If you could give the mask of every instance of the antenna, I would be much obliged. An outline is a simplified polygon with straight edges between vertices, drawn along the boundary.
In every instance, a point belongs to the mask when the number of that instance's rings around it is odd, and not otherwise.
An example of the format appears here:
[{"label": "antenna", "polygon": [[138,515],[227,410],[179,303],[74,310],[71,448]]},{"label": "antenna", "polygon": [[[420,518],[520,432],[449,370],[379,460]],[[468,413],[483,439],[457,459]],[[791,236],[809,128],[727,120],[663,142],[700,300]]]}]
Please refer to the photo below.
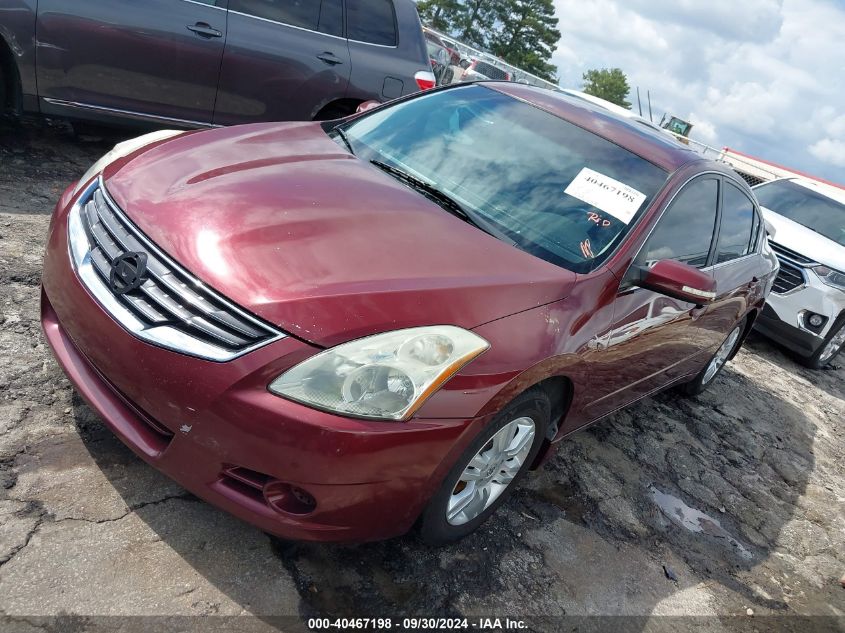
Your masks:
[{"label": "antenna", "polygon": [[648,102],[649,116],[651,122],[653,122],[652,108],[651,104],[650,95],[650,90],[648,90],[647,93]]},{"label": "antenna", "polygon": [[637,85],[637,99],[640,117],[641,116],[642,118],[643,114],[641,101],[639,88]]}]

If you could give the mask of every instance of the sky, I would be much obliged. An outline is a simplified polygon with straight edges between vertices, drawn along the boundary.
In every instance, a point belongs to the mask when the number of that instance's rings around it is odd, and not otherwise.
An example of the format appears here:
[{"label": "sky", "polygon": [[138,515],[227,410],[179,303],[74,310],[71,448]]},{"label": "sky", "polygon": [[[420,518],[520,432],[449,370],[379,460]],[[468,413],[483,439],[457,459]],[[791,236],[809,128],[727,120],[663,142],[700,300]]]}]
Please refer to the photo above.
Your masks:
[{"label": "sky", "polygon": [[845,185],[845,0],[601,0],[554,0],[562,37],[552,60],[557,65],[562,87],[580,89],[587,69],[620,67],[627,75],[633,91],[628,99],[636,112],[636,86],[640,88],[644,114],[648,116],[645,91],[650,90],[654,117],[658,121],[665,112],[694,123],[691,138],[720,148],[725,146]]}]

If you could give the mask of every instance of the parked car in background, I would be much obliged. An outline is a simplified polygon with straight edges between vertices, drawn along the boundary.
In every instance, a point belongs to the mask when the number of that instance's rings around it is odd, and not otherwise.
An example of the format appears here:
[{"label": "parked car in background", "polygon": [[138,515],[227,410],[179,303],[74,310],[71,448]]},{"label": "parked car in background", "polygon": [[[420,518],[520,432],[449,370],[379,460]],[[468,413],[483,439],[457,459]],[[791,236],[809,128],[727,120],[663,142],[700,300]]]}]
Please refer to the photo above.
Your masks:
[{"label": "parked car in background", "polygon": [[328,119],[350,114],[365,100],[385,101],[435,86],[414,1],[407,0],[64,0],[6,0],[0,19],[0,109],[107,122],[137,121],[192,127],[266,121]]},{"label": "parked car in background", "polygon": [[423,31],[425,39],[434,43],[438,46],[444,48],[448,54],[449,58],[448,64],[456,66],[460,64],[461,56],[456,47],[455,43],[443,37],[431,29],[423,26]]},{"label": "parked car in background", "polygon": [[329,541],[369,540],[400,535],[418,523],[427,542],[446,543],[470,533],[505,501],[527,469],[538,466],[562,438],[632,402],[676,384],[691,395],[708,387],[740,346],[762,307],[778,264],[765,245],[763,223],[749,188],[732,170],[598,108],[589,110],[549,90],[504,81],[452,86],[394,101],[341,121],[263,124],[195,132],[158,132],[117,147],[63,194],[51,223],[42,279],[42,323],[47,340],[72,383],[116,434],[138,455],[201,497],[283,538]]},{"label": "parked car in background", "polygon": [[[452,56],[449,50],[443,42],[441,38],[427,29],[424,29],[424,36],[432,70],[438,85],[448,85],[452,83],[455,75],[452,65]],[[458,68],[459,72],[463,70]]]},{"label": "parked car in background", "polygon": [[510,81],[511,77],[510,73],[498,67],[491,62],[478,58],[467,59],[461,63],[465,70],[461,76],[461,81],[495,80],[500,81]]},{"label": "parked car in background", "polygon": [[836,187],[801,178],[786,178],[772,181],[753,187],[766,221],[774,231],[768,241],[780,261],[780,269],[767,305],[756,326],[759,331],[795,352],[808,367],[818,369],[831,361],[845,347],[845,191]]}]

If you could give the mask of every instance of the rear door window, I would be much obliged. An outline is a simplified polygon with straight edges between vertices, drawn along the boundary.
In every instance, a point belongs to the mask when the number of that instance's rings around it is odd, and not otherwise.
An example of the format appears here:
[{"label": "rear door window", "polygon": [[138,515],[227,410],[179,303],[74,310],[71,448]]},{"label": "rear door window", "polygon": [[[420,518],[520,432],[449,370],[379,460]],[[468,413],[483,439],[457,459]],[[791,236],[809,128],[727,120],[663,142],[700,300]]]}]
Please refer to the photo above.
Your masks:
[{"label": "rear door window", "polygon": [[392,0],[347,0],[347,37],[351,40],[387,46],[397,46],[397,37],[395,11]]},{"label": "rear door window", "polygon": [[756,215],[753,202],[738,188],[730,183],[726,183],[724,193],[717,258],[716,263],[721,263],[742,257],[751,253],[756,245],[756,233],[755,229]]},{"label": "rear door window", "polygon": [[637,264],[641,266],[651,266],[660,260],[669,259],[676,260],[700,268],[706,267],[714,235],[717,214],[719,191],[719,181],[713,178],[706,178],[696,180],[684,187],[660,219],[656,227],[637,257]]},{"label": "rear door window", "polygon": [[338,36],[342,34],[342,0],[229,0],[229,9],[252,16],[298,27],[322,32]]}]

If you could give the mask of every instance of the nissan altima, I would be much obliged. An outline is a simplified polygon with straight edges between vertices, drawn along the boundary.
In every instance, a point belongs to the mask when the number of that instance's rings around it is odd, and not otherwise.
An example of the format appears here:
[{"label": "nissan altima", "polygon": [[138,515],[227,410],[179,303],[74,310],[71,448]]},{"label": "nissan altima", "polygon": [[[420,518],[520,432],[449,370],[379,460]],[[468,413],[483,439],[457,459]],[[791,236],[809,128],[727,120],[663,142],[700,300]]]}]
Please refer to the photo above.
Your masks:
[{"label": "nissan altima", "polygon": [[52,220],[43,271],[42,322],[47,339],[70,380],[111,430],[139,456],[200,497],[274,534],[293,539],[355,541],[393,537],[416,527],[427,542],[446,543],[472,532],[504,502],[527,471],[540,465],[569,434],[650,394],[674,386],[679,394],[697,394],[711,384],[739,348],[764,305],[778,267],[750,188],[732,171],[659,134],[578,99],[520,84],[487,82],[453,86],[398,100],[331,123],[267,123],[198,132],[159,132],[119,145],[63,194]]}]

